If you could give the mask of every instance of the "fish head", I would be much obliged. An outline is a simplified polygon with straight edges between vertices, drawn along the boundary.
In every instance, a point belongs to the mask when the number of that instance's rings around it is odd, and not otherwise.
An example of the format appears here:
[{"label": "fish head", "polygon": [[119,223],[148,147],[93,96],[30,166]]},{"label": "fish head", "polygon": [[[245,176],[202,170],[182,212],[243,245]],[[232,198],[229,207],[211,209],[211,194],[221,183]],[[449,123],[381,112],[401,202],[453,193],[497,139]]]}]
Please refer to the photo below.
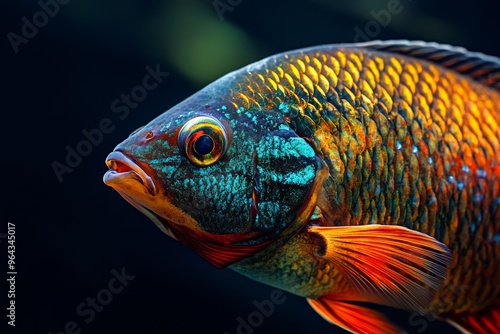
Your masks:
[{"label": "fish head", "polygon": [[226,267],[296,233],[307,221],[314,211],[317,189],[325,177],[315,152],[311,145],[292,130],[284,118],[274,110],[244,109],[231,104],[228,96],[215,96],[201,91],[166,112],[133,133],[110,153],[105,162],[109,169],[104,177],[104,182],[115,189],[122,197],[152,220],[163,232],[188,246],[216,267]]}]

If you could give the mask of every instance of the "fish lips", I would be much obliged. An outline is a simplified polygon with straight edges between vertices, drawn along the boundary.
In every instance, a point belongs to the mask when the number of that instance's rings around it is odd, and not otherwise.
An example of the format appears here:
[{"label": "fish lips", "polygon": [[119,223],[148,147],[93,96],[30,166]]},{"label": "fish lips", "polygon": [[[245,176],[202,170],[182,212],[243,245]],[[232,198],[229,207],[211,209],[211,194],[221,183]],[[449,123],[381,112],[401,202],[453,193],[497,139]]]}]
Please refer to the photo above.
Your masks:
[{"label": "fish lips", "polygon": [[113,187],[122,185],[128,181],[135,180],[143,185],[147,191],[151,196],[155,196],[159,192],[152,178],[133,160],[122,152],[120,151],[114,151],[108,155],[105,162],[109,169],[105,174],[102,181],[107,185]]}]

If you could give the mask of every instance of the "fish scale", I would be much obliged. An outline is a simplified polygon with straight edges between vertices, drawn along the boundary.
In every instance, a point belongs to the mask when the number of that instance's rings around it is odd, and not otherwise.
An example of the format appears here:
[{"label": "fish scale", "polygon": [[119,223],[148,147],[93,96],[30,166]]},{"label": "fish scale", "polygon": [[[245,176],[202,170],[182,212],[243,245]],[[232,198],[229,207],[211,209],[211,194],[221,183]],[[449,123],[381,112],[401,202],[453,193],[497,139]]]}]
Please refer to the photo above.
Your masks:
[{"label": "fish scale", "polygon": [[[495,261],[500,261],[499,244],[492,242],[493,236],[500,233],[499,225],[490,224],[490,230],[484,227],[498,211],[498,204],[494,202],[500,195],[498,188],[500,153],[499,136],[500,113],[492,107],[500,105],[500,94],[450,71],[428,63],[401,56],[395,57],[384,53],[355,50],[332,49],[328,52],[316,51],[291,55],[261,69],[251,70],[232,94],[234,107],[250,109],[266,104],[276,110],[281,103],[289,104],[286,110],[298,110],[295,114],[283,112],[283,117],[288,118],[290,125],[300,136],[312,138],[316,151],[323,156],[331,170],[331,179],[327,192],[334,209],[331,218],[340,220],[342,225],[397,224],[429,234],[448,245],[453,253],[455,263],[440,293],[436,295],[430,309],[437,314],[455,310],[475,310],[500,297],[499,288],[489,282],[500,281],[498,268],[493,274],[485,274]],[[473,286],[457,298],[452,297],[463,286]],[[477,170],[487,171],[483,181],[477,177]],[[480,205],[475,204],[473,197],[481,193]],[[479,228],[470,234],[470,227],[476,221]],[[490,256],[488,261],[481,257],[482,253]],[[442,298],[452,302],[441,303]],[[257,101],[253,105],[245,101]],[[488,214],[481,217],[480,211]]]},{"label": "fish scale", "polygon": [[454,47],[422,42],[396,41],[376,41],[360,44],[328,45],[293,51],[270,57],[222,77],[145,125],[116,147],[107,159],[108,169],[103,180],[149,218],[165,233],[192,249],[217,268],[227,267],[256,280],[307,298],[310,305],[327,320],[352,332],[368,334],[402,332],[378,310],[356,302],[383,305],[407,310],[417,314],[429,314],[449,322],[463,331],[484,334],[499,332],[500,322],[500,59]]}]

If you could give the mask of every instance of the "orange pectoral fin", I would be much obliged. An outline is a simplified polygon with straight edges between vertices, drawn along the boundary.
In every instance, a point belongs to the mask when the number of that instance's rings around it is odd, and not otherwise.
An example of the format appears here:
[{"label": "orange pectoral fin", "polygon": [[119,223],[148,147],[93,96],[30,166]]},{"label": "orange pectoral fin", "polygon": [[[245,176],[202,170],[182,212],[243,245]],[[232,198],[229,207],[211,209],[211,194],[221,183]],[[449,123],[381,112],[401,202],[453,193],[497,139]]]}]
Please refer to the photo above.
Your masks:
[{"label": "orange pectoral fin", "polygon": [[385,225],[366,225],[364,226],[310,227],[308,231],[322,235],[326,244],[326,250],[324,255],[342,274],[363,300],[422,313],[431,301],[435,291],[439,290],[444,280],[447,269],[451,262],[450,250],[443,244],[428,235],[399,226]]},{"label": "orange pectoral fin", "polygon": [[324,318],[328,321],[346,330],[354,333],[371,334],[397,334],[402,332],[401,329],[394,325],[380,313],[376,311],[366,307],[335,299],[331,296],[324,296],[317,299],[307,299],[310,305]]},{"label": "orange pectoral fin", "polygon": [[500,303],[479,312],[475,313],[459,314],[449,317],[443,316],[447,321],[460,330],[465,333],[483,334],[500,333]]}]

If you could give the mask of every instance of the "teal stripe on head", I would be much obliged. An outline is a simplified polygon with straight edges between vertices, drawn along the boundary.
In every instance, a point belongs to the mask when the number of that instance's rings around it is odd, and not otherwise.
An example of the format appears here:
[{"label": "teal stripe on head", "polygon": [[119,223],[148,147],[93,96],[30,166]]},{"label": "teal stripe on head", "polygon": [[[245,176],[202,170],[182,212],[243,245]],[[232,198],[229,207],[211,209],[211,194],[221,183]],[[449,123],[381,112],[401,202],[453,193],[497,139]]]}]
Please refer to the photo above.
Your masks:
[{"label": "teal stripe on head", "polygon": [[316,156],[314,150],[303,138],[297,137],[293,131],[273,131],[259,141],[256,150],[257,155],[258,187],[259,191],[255,224],[255,229],[266,230],[275,229],[280,230],[289,224],[294,219],[296,212],[302,204],[316,175]]},{"label": "teal stripe on head", "polygon": [[275,158],[282,159],[286,159],[291,157],[298,158],[302,157],[307,158],[314,158],[315,153],[311,146],[303,139],[299,137],[292,137],[286,138],[278,135],[281,134],[285,135],[291,132],[285,131],[276,131],[277,135],[267,136],[262,139],[257,148],[257,153],[260,159]]}]

